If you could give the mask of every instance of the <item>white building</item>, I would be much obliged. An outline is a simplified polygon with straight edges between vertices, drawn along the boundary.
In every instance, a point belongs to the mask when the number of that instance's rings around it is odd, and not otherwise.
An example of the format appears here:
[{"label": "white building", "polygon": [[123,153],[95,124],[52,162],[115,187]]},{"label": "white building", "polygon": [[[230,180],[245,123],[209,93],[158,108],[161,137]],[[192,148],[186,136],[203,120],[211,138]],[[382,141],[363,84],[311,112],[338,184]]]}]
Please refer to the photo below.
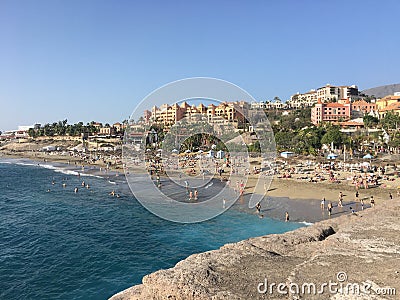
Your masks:
[{"label": "white building", "polygon": [[316,90],[313,89],[308,92],[302,94],[298,92],[294,95],[292,95],[290,100],[288,101],[288,105],[292,108],[299,108],[310,107],[314,105],[317,101],[317,94]]},{"label": "white building", "polygon": [[359,99],[359,93],[358,88],[356,85],[346,86],[335,86],[328,84],[326,84],[326,85],[317,89],[317,100],[321,100],[321,102],[337,102],[340,100],[348,100],[351,102],[357,99]]}]

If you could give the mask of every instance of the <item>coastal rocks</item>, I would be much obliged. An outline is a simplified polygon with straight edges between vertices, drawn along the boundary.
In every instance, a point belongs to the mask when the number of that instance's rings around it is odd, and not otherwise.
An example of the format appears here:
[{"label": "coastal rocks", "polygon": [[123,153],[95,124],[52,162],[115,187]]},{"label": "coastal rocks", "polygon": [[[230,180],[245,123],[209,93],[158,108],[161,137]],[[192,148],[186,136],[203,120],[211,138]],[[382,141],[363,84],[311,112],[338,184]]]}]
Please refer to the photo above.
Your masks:
[{"label": "coastal rocks", "polygon": [[[391,200],[381,204],[377,207],[360,212],[355,215],[350,214],[324,221],[290,232],[253,238],[233,244],[224,245],[220,249],[192,255],[177,264],[174,268],[158,271],[144,277],[142,284],[132,287],[113,296],[111,300],[128,299],[172,299],[177,300],[222,299],[396,299],[400,291],[400,200]],[[337,284],[333,290],[328,289],[328,283]],[[348,286],[354,287],[350,292]],[[277,288],[281,283],[281,291]]]}]

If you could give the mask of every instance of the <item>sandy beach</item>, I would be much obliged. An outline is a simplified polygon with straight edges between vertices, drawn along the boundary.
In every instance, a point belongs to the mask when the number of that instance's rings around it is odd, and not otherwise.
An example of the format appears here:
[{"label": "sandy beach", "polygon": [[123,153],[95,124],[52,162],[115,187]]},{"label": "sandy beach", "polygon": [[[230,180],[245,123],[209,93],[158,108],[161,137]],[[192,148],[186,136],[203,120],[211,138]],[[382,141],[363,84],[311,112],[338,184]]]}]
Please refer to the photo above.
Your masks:
[{"label": "sandy beach", "polygon": [[[394,166],[380,162],[373,163],[380,167],[385,166],[385,177],[377,172],[369,173],[364,170],[351,170],[340,168],[332,172],[322,165],[294,159],[287,161],[278,159],[274,175],[266,175],[262,172],[254,175],[250,170],[244,187],[243,196],[234,205],[235,209],[257,214],[255,208],[249,208],[248,201],[253,192],[264,196],[261,205],[260,216],[270,217],[284,221],[286,211],[290,216],[290,221],[311,223],[346,214],[352,209],[357,211],[370,207],[370,200],[372,195],[377,206],[390,199],[390,193],[393,198],[399,198],[397,186],[400,186],[400,179]],[[32,142],[26,143],[11,143],[1,148],[0,153],[0,158],[28,159],[41,164],[61,163],[66,168],[80,172],[86,172],[105,177],[115,176],[116,174],[123,175],[124,171],[120,152],[118,155],[111,153],[83,153],[67,151],[44,152],[40,150],[46,142],[36,143]],[[360,185],[358,199],[356,199],[356,186],[352,178],[379,178],[379,185],[372,184]],[[245,178],[238,174],[231,174],[229,179],[232,188]],[[258,158],[253,158],[248,161],[255,169],[260,168],[261,162]],[[223,183],[219,183],[221,176],[214,175],[215,188],[223,188]],[[260,183],[255,190],[256,182],[266,180],[267,184],[262,188]],[[327,206],[331,202],[333,207],[331,217],[328,213]],[[321,201],[325,197],[325,207],[321,210]],[[339,204],[340,193],[342,193],[342,208]],[[213,190],[198,191],[203,195]],[[143,174],[143,170],[139,168],[134,171]],[[165,175],[161,174],[162,180],[169,180]],[[225,172],[223,177],[229,176],[225,173],[230,169],[225,167]],[[340,161],[335,164],[340,167]],[[219,166],[223,166],[222,159]],[[195,165],[195,171],[199,171]]]}]

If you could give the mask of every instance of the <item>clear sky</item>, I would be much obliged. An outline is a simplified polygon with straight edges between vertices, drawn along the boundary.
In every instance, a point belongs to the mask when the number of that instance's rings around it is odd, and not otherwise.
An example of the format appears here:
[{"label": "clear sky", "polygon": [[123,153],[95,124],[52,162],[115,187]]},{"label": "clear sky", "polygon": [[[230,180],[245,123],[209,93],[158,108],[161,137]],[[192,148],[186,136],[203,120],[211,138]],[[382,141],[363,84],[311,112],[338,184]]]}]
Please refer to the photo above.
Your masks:
[{"label": "clear sky", "polygon": [[188,77],[206,76],[220,78],[239,85],[259,100],[273,99],[276,95],[285,100],[297,92],[305,92],[329,83],[337,85],[357,84],[361,89],[399,82],[400,54],[400,1],[360,1],[279,0],[249,1],[208,1],[38,0],[0,0],[0,130],[14,129],[19,125],[30,125],[36,122],[44,123],[67,119],[70,123],[95,120],[112,123],[128,118],[138,102],[155,89],[169,82]]}]

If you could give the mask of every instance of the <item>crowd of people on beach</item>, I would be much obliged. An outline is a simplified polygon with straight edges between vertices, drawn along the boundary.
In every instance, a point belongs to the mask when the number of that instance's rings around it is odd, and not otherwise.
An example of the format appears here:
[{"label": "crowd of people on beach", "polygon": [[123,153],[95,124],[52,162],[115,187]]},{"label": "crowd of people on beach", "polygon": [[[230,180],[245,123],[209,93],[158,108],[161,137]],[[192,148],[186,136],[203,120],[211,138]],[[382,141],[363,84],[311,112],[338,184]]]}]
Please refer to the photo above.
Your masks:
[{"label": "crowd of people on beach", "polygon": [[[282,179],[287,179],[312,183],[326,182],[334,184],[339,183],[354,187],[355,195],[353,200],[340,191],[337,201],[322,199],[320,205],[322,211],[327,212],[328,217],[336,213],[340,214],[346,212],[348,207],[352,214],[367,207],[375,207],[375,199],[373,195],[360,196],[360,192],[375,188],[384,189],[400,183],[396,164],[383,164],[359,163],[347,164],[332,161],[328,162],[295,161],[291,164],[284,160],[277,160],[273,162],[269,162],[262,167],[258,164],[251,166],[249,157],[245,156],[232,157],[228,155],[222,158],[208,157],[204,155],[185,155],[173,158],[163,157],[155,152],[146,154],[146,168],[157,187],[162,190],[164,179],[161,177],[167,177],[176,172],[183,181],[187,196],[183,201],[195,202],[199,200],[199,191],[212,186],[207,183],[204,187],[190,188],[187,178],[202,178],[206,183],[212,178],[218,178],[230,188],[241,198],[245,193],[246,187],[245,176],[260,176],[260,178],[271,176]],[[114,165],[121,164],[120,157],[107,158],[99,156],[95,158],[87,154],[80,153],[73,155],[78,155],[81,162],[85,162],[90,166],[98,160],[103,159],[99,171],[107,174],[113,165],[110,160],[114,160]],[[256,206],[256,213],[262,217],[261,203]],[[120,194],[113,189],[108,195],[119,198]],[[289,221],[289,212],[285,211],[284,221]],[[89,184],[82,182],[82,188],[90,189]],[[74,165],[79,166],[78,160],[72,160]],[[388,198],[393,199],[393,194],[390,190]],[[79,188],[74,186],[74,192],[79,193]],[[223,206],[226,206],[226,199],[223,199]],[[82,173],[86,166],[82,163]],[[267,189],[264,185],[264,193],[267,193]],[[400,198],[400,189],[396,195]],[[129,167],[123,166],[127,172]],[[65,181],[62,187],[66,187]],[[365,203],[369,198],[369,204]]]}]

